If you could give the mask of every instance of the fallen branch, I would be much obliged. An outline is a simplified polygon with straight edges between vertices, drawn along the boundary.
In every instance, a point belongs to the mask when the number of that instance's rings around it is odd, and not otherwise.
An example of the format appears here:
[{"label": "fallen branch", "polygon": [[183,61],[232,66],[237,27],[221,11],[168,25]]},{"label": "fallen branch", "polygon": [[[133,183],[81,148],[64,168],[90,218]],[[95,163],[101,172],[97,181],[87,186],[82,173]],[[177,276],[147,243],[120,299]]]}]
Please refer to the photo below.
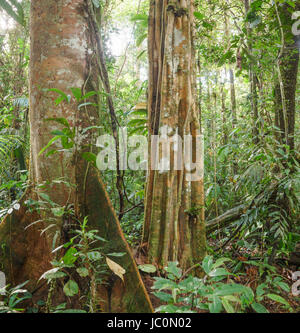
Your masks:
[{"label": "fallen branch", "polygon": [[[241,218],[243,214],[244,214],[255,205],[256,205],[264,198],[266,190],[262,190],[249,204],[242,204],[229,210],[223,214],[211,220],[206,223],[206,229],[207,235],[208,235],[217,230],[220,228],[224,228],[228,226],[232,223],[236,221]],[[278,184],[274,183],[268,188],[269,196],[269,201],[272,196],[271,194],[276,190]]]},{"label": "fallen branch", "polygon": [[210,221],[209,220],[206,224],[206,228],[207,234],[210,234],[219,228],[224,228],[236,221],[250,208],[250,205],[247,205],[243,204],[229,210],[223,214]]}]

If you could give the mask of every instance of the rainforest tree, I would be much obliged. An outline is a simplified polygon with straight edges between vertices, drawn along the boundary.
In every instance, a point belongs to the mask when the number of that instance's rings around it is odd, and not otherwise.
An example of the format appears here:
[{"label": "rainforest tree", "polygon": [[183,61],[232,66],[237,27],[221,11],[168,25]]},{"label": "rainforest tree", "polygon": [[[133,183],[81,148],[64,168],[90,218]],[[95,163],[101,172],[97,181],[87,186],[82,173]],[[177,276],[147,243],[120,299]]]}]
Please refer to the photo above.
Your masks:
[{"label": "rainforest tree", "polygon": [[[181,149],[181,142],[174,143],[179,146],[172,150],[170,170],[153,170],[153,161],[149,159],[146,195],[145,202],[145,219],[143,241],[147,245],[149,261],[163,267],[168,261],[179,261],[182,267],[188,268],[201,261],[205,253],[204,197],[203,178],[203,153],[202,140],[197,141],[201,134],[196,89],[195,73],[196,65],[194,50],[194,1],[151,1],[150,6],[148,39],[149,61],[149,81],[148,94],[149,156],[160,156],[163,148],[158,144],[151,144],[151,136],[160,134],[163,128],[171,128],[167,136],[176,134],[182,138],[188,135],[192,136],[193,151],[191,164],[196,161],[195,170],[184,170],[183,160],[179,161],[176,152]],[[191,171],[197,173],[199,177],[193,181],[186,175]]]},{"label": "rainforest tree", "polygon": [[[79,108],[78,98],[67,98],[57,106],[54,102],[57,91],[64,97],[72,89],[74,96],[87,96],[89,92],[98,90],[99,78],[93,68],[98,68],[96,48],[97,38],[95,27],[95,8],[90,0],[58,1],[31,1],[30,33],[31,43],[30,81],[30,127],[31,131],[30,174],[31,186],[20,202],[21,207],[6,217],[0,226],[0,243],[6,245],[1,253],[1,260],[8,280],[12,285],[29,279],[32,289],[39,288],[37,284],[40,277],[49,267],[49,263],[55,257],[51,252],[53,238],[58,230],[60,242],[65,242],[71,237],[68,232],[77,222],[87,216],[90,226],[99,230],[99,235],[108,242],[104,251],[126,253],[118,261],[126,272],[123,281],[113,274],[106,286],[102,285],[99,289],[103,310],[115,312],[151,312],[151,306],[130,251],[121,231],[120,226],[98,172],[82,156],[92,151],[92,143],[97,138],[93,126],[97,125],[98,109],[89,105],[94,100],[83,97],[83,102],[87,103],[83,109]],[[56,145],[55,154],[40,153],[53,137],[53,131],[58,134],[59,125],[63,131],[62,146]],[[65,213],[59,217],[56,210],[35,210],[28,206],[31,201],[45,198],[54,208],[61,207]],[[40,229],[47,229],[41,237]],[[68,213],[68,207],[72,207],[73,213]],[[39,293],[45,292],[45,288],[40,288]],[[39,224],[29,225],[40,220]]]},{"label": "rainforest tree", "polygon": [[166,0],[0,0],[0,312],[152,312],[152,303],[157,312],[299,312],[297,282],[300,260],[299,74],[299,39],[300,9],[298,0],[212,0],[208,1]]}]

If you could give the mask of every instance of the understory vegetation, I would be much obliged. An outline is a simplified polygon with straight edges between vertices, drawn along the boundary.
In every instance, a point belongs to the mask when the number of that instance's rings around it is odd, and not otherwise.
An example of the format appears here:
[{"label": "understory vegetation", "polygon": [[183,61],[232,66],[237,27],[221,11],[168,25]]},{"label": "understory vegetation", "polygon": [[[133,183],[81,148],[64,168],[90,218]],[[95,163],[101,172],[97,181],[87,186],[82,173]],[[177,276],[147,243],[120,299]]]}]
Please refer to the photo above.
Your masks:
[{"label": "understory vegetation", "polygon": [[[299,59],[300,35],[291,32],[299,16],[292,18],[293,13],[300,11],[298,1],[276,0],[243,0],[202,1],[194,0],[192,9],[193,17],[187,16],[193,27],[191,62],[194,66],[193,96],[199,129],[204,136],[204,199],[204,204],[193,204],[193,196],[183,208],[179,206],[186,197],[174,192],[173,205],[157,207],[158,193],[163,193],[161,201],[169,199],[168,187],[174,179],[179,184],[180,178],[163,178],[151,202],[152,216],[174,216],[174,227],[167,223],[161,228],[171,235],[170,248],[176,243],[181,226],[180,216],[185,215],[188,231],[195,223],[205,222],[205,255],[196,260],[182,245],[167,255],[167,262],[162,248],[167,242],[163,233],[158,237],[159,256],[149,245],[156,235],[147,223],[148,213],[149,170],[124,170],[117,164],[116,170],[102,170],[100,175],[111,204],[114,218],[118,220],[154,309],[158,313],[300,313],[299,277],[300,265],[300,103]],[[126,274],[131,270],[122,263],[130,255],[121,247],[115,249],[109,233],[101,233],[92,220],[92,213],[80,214],[72,191],[77,188],[78,176],[56,178],[37,183],[37,172],[32,165],[33,141],[30,108],[34,108],[35,98],[30,96],[28,79],[30,75],[30,8],[31,1],[0,1],[0,225],[23,210],[38,218],[29,221],[24,232],[36,228],[41,236],[49,239],[51,259],[35,285],[28,279],[14,283],[8,280],[2,286],[0,274],[0,313],[82,313],[113,312],[113,304],[103,303],[101,291],[113,292],[113,286],[127,283]],[[86,185],[90,170],[97,170],[97,155],[103,147],[96,144],[98,136],[112,134],[118,160],[121,154],[122,132],[126,128],[128,139],[138,134],[147,142],[155,130],[151,121],[149,94],[153,85],[149,71],[149,55],[154,44],[152,39],[148,0],[95,0],[85,2],[94,7],[99,26],[98,70],[91,69],[82,88],[69,86],[62,90],[55,80],[48,86],[40,87],[54,116],[42,120],[48,124],[47,143],[38,152],[38,158],[53,161],[53,166],[61,164],[65,155],[76,166],[81,157],[87,165],[81,179],[87,198],[91,193]],[[67,110],[75,105],[77,114],[87,114],[92,107],[99,119],[82,128],[63,115],[54,114],[56,109]],[[182,1],[167,1],[166,16],[174,14],[175,20],[186,16],[180,9]],[[9,243],[0,237],[0,271],[5,272]],[[57,202],[54,194],[62,186],[70,194],[66,202]],[[168,73],[167,87],[183,81],[173,73]],[[99,85],[86,84],[94,74],[100,76]],[[173,104],[171,96],[161,108],[161,114]],[[82,149],[81,144],[87,135],[90,142]],[[161,101],[169,93],[162,88]],[[167,37],[164,46],[166,50],[165,63],[168,56]],[[130,145],[128,153],[132,153],[138,146]],[[178,68],[178,75],[188,70]],[[183,114],[179,112],[178,120],[179,125]],[[181,212],[177,218],[173,209]],[[205,221],[200,215],[205,209]],[[158,172],[153,179],[157,179],[162,175]],[[45,287],[46,294],[38,294]],[[174,55],[173,67],[178,60]],[[157,208],[159,215],[152,213]]]}]

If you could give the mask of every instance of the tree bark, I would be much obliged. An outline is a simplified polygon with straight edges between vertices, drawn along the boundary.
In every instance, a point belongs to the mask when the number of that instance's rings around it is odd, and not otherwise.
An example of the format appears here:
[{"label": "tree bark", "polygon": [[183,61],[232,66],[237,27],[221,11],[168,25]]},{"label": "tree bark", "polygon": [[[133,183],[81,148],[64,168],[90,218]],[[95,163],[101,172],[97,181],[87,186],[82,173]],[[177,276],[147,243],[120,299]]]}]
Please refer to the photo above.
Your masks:
[{"label": "tree bark", "polygon": [[232,68],[229,68],[230,81],[230,85],[231,103],[231,111],[232,117],[233,129],[236,127],[237,123],[237,107],[236,100],[235,85],[235,81],[234,74]]},{"label": "tree bark", "polygon": [[[152,312],[151,305],[130,250],[124,238],[117,218],[97,170],[81,157],[83,152],[89,152],[98,133],[90,131],[83,134],[82,130],[90,126],[98,125],[97,120],[99,116],[96,108],[88,106],[84,110],[78,108],[78,103],[72,99],[70,103],[63,102],[57,106],[54,105],[55,93],[46,92],[43,88],[55,88],[68,93],[71,87],[80,88],[83,95],[92,90],[98,90],[99,78],[94,68],[97,64],[96,42],[88,7],[92,4],[87,0],[74,0],[70,1],[56,0],[32,0],[31,5],[31,26],[30,101],[31,150],[30,163],[30,178],[32,186],[21,201],[21,209],[6,217],[0,225],[0,243],[3,249],[0,254],[1,262],[8,281],[13,284],[30,280],[29,288],[34,289],[39,285],[37,281],[42,274],[50,268],[50,260],[53,260],[52,243],[54,233],[58,231],[61,235],[61,241],[66,225],[62,218],[56,218],[47,211],[46,213],[33,212],[25,205],[28,199],[39,199],[42,192],[46,193],[53,202],[62,207],[70,205],[74,206],[75,216],[81,220],[88,215],[89,226],[99,230],[99,235],[108,241],[103,249],[103,253],[116,252],[126,252],[125,256],[116,261],[125,269],[124,283],[117,277],[111,274],[109,285],[99,287],[99,295],[102,299],[101,308],[103,312]],[[76,130],[75,149],[57,153],[47,157],[39,154],[53,136],[50,132],[58,129],[59,124],[44,120],[48,118],[63,118],[67,120],[71,128]],[[39,230],[49,226],[51,217],[55,221],[54,226],[41,236]],[[47,293],[47,289],[42,287],[38,294],[44,297]],[[40,219],[44,221],[25,229],[31,223]],[[58,143],[55,149],[61,149]],[[54,182],[61,179],[65,182]]]},{"label": "tree bark", "polygon": [[[197,134],[200,135],[199,115],[197,111],[196,84],[195,75],[196,63],[193,48],[193,13],[194,9],[193,1],[178,0],[174,1],[157,1],[150,2],[149,35],[149,84],[148,101],[149,123],[149,156],[160,150],[158,145],[151,147],[151,136],[159,134],[162,127],[167,126],[172,129],[172,134],[177,134],[182,138],[186,135],[191,134],[195,146]],[[163,172],[152,170],[150,159],[149,164],[145,204],[145,218],[143,242],[147,244],[149,261],[160,266],[166,265],[168,261],[179,261],[182,268],[187,268],[202,260],[205,253],[204,195],[203,183],[203,154],[200,162],[201,180],[192,182],[188,181],[184,170],[175,170],[173,162],[169,171]],[[196,150],[193,146],[193,161],[196,160]],[[172,150],[171,161],[175,154]]]},{"label": "tree bark", "polygon": [[[257,76],[255,71],[254,64],[252,59],[250,59],[249,71],[250,87],[251,109],[253,121],[253,143],[258,145],[259,141],[260,129],[258,104],[257,85]],[[251,56],[253,51],[252,40],[252,30],[249,23],[247,23],[247,31],[248,51]],[[244,0],[245,11],[246,15],[247,15],[250,9],[250,4],[251,4],[253,0]]]},{"label": "tree bark", "polygon": [[221,95],[222,113],[222,123],[223,141],[223,145],[227,145],[228,144],[228,140],[227,123],[227,118],[226,97],[225,84],[223,83],[221,83]]},{"label": "tree bark", "polygon": [[292,11],[300,10],[300,6],[298,3],[296,9],[292,8],[287,4],[278,6],[279,21],[281,31],[282,47],[282,52],[281,52],[278,64],[278,76],[277,83],[275,87],[275,124],[281,131],[280,141],[289,146],[292,151],[295,147],[295,142],[294,138],[295,130],[295,115],[296,105],[295,100],[297,83],[299,59],[299,47],[297,44],[297,36],[292,36],[292,26],[294,21],[291,19]]}]

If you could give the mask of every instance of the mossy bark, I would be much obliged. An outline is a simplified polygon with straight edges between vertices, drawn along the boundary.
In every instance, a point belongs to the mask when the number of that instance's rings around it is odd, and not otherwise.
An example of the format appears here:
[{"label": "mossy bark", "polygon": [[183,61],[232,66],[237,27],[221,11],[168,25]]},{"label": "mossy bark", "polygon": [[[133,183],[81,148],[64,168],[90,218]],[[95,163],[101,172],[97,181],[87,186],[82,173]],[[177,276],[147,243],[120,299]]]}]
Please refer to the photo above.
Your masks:
[{"label": "mossy bark", "polygon": [[[51,200],[60,206],[73,205],[76,217],[82,219],[88,215],[89,226],[99,230],[99,235],[108,241],[103,253],[114,252],[123,252],[127,254],[115,261],[126,270],[123,282],[112,273],[109,285],[98,289],[102,312],[153,312],[152,307],[129,247],[124,238],[118,221],[98,171],[82,158],[82,152],[93,152],[93,145],[96,141],[97,132],[92,130],[83,134],[82,129],[100,124],[97,108],[87,107],[79,109],[76,101],[72,99],[70,103],[64,102],[56,106],[54,102],[58,95],[47,92],[43,88],[57,88],[69,95],[71,87],[80,88],[83,95],[92,90],[98,90],[99,80],[95,67],[98,66],[95,40],[88,9],[90,4],[88,0],[32,0],[31,5],[31,30],[30,98],[31,153],[30,166],[30,179],[33,185],[31,190],[27,192],[21,202],[21,209],[6,217],[0,225],[0,245],[4,244],[0,259],[4,271],[8,276],[8,282],[14,284],[30,280],[29,289],[36,289],[38,278],[50,267],[52,241],[54,232],[63,230],[62,219],[56,219],[54,227],[41,236],[39,231],[50,224],[50,213],[44,214],[30,213],[25,204],[25,200],[34,196],[38,198],[43,190]],[[65,118],[72,128],[76,128],[75,145],[72,151],[60,151],[48,157],[39,153],[52,137],[51,132],[61,126],[55,122],[44,121],[48,118]],[[44,221],[40,224],[24,229],[31,223],[40,219]],[[45,287],[40,289],[39,293],[44,296],[47,290]],[[44,184],[43,189],[38,188],[37,184]],[[61,150],[59,142],[55,148]],[[65,182],[52,182],[59,179]]]},{"label": "mossy bark", "polygon": [[[261,131],[259,119],[260,117],[258,105],[258,96],[257,91],[258,85],[257,74],[255,68],[255,63],[251,59],[249,66],[250,93],[251,101],[251,109],[253,125],[252,124],[253,134],[253,143],[257,145],[260,141],[260,137]],[[246,23],[247,39],[248,52],[251,56],[253,52],[253,33],[250,23]],[[253,0],[244,0],[245,14],[247,15],[250,9],[250,5]]]},{"label": "mossy bark", "polygon": [[[154,170],[151,164],[151,155],[155,155],[155,151],[162,151],[160,146],[151,146],[151,136],[160,134],[161,127],[170,127],[173,132],[169,135],[176,134],[183,139],[185,135],[191,135],[193,139],[193,161],[195,161],[196,147],[196,137],[201,135],[197,102],[197,93],[195,77],[196,64],[193,47],[194,8],[193,1],[151,1],[150,6],[149,31],[149,81],[148,102],[149,124],[149,164],[145,205],[145,217],[143,243],[147,245],[149,261],[160,266],[166,265],[168,261],[179,261],[182,268],[187,268],[202,260],[205,253],[204,197],[203,182],[203,155],[200,164],[202,177],[199,181],[191,182],[187,180],[183,164],[181,170],[176,169],[173,164],[175,153],[171,149],[171,166],[169,171],[165,172]],[[196,208],[193,213],[189,213],[192,207]],[[197,148],[202,151],[202,146]]]},{"label": "mossy bark", "polygon": [[292,35],[292,26],[294,22],[292,19],[292,13],[295,11],[300,10],[300,4],[296,4],[296,9],[287,4],[284,4],[278,7],[280,21],[281,19],[282,43],[283,43],[281,55],[278,64],[278,70],[281,77],[276,79],[275,94],[275,125],[282,131],[278,137],[282,144],[287,144],[292,151],[295,147],[295,141],[294,137],[295,133],[296,90],[297,86],[298,69],[299,61],[299,44],[297,44],[297,36]]}]

